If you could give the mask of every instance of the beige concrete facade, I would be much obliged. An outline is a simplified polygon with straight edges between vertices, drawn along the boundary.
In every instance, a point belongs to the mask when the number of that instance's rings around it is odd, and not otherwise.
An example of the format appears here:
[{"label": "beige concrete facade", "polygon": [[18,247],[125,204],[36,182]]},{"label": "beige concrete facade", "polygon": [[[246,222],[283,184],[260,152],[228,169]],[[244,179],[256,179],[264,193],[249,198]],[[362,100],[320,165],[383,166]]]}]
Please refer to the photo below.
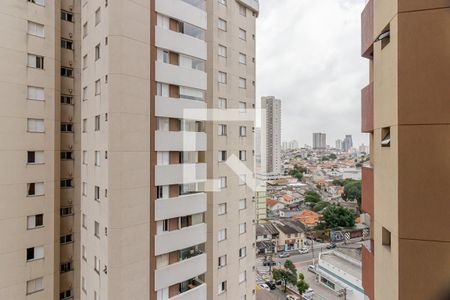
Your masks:
[{"label": "beige concrete facade", "polygon": [[[373,6],[373,54],[371,58],[371,79],[374,85],[374,127],[371,136],[372,159],[374,174],[374,214],[371,218],[374,242],[373,252],[374,266],[374,299],[448,299],[450,276],[449,262],[450,244],[448,212],[450,205],[447,200],[450,192],[447,182],[450,158],[449,154],[450,108],[447,96],[450,92],[449,79],[450,58],[446,48],[450,40],[448,16],[450,5],[445,1],[389,1],[375,0],[368,3]],[[388,30],[391,36],[380,41],[376,39]],[[390,146],[381,145],[390,131]]]},{"label": "beige concrete facade", "polygon": [[[1,4],[0,57],[3,68],[0,72],[1,101],[0,184],[0,299],[89,299],[100,300],[143,299],[170,300],[229,299],[254,299],[255,277],[254,271],[255,207],[253,190],[240,182],[238,175],[216,162],[219,148],[239,158],[253,175],[253,121],[239,122],[226,121],[228,136],[217,136],[217,124],[207,124],[205,114],[189,116],[186,111],[217,107],[217,97],[227,97],[229,108],[253,109],[255,100],[255,20],[259,7],[255,0],[225,0],[226,6],[215,1],[179,0],[124,1],[86,0],[28,0],[20,4],[9,0]],[[208,193],[205,187],[221,176],[227,176],[227,190]],[[228,256],[226,268],[219,270],[217,264],[219,254],[225,250]],[[228,83],[222,87],[217,84],[218,69],[228,73]],[[217,216],[217,204],[227,202],[227,217]],[[219,17],[227,20],[227,32],[219,32],[216,21]],[[226,59],[217,55],[218,43],[227,45]],[[217,242],[218,230],[226,227],[227,241]],[[217,294],[218,280],[227,281],[225,292]]]}]

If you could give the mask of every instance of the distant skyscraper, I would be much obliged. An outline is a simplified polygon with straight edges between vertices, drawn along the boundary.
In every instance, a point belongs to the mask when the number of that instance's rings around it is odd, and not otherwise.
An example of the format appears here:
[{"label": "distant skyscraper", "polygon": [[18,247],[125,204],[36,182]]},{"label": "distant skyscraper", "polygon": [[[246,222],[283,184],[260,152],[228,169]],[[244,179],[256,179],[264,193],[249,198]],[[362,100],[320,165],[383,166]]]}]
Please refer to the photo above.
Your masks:
[{"label": "distant skyscraper", "polygon": [[324,133],[313,133],[313,149],[326,149],[326,134]]},{"label": "distant skyscraper", "polygon": [[263,153],[262,157],[263,173],[275,175],[281,174],[281,101],[272,96],[262,97],[261,105],[262,111],[262,116],[261,120],[262,124],[262,147]]},{"label": "distant skyscraper", "polygon": [[344,140],[343,143],[343,151],[346,152],[350,151],[351,150],[353,146],[352,135],[346,135]]},{"label": "distant skyscraper", "polygon": [[335,144],[335,148],[338,150],[342,150],[343,142],[341,139],[337,139]]}]

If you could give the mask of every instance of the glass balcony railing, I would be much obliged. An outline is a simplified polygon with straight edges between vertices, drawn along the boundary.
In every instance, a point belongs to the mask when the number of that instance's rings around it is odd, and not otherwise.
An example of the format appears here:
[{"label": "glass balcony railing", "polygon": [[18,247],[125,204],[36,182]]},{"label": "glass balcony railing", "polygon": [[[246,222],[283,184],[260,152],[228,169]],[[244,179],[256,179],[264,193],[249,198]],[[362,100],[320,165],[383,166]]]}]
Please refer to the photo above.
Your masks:
[{"label": "glass balcony railing", "polygon": [[179,284],[179,290],[180,294],[186,292],[199,286],[203,284],[204,283],[203,280],[202,281],[200,277],[195,277]]},{"label": "glass balcony railing", "polygon": [[199,245],[191,247],[185,249],[179,250],[179,261],[182,261],[200,255],[204,253],[204,246],[202,245]]},{"label": "glass balcony railing", "polygon": [[198,8],[202,10],[206,10],[206,1],[204,0],[182,0],[182,1]]}]

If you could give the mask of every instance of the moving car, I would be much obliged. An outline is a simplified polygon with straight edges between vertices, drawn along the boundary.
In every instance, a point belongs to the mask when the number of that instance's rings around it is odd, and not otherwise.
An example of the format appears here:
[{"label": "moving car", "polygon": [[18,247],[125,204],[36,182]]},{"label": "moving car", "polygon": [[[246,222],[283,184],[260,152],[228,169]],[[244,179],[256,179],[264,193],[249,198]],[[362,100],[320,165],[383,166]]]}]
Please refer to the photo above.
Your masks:
[{"label": "moving car", "polygon": [[314,293],[313,289],[309,288],[302,294],[303,299],[307,299],[308,300],[313,298],[314,294]]},{"label": "moving car", "polygon": [[315,274],[317,271],[316,270],[316,266],[314,265],[308,265],[308,271],[309,271]]},{"label": "moving car", "polygon": [[305,247],[302,248],[298,250],[300,254],[304,254],[308,253],[310,249]]},{"label": "moving car", "polygon": [[279,254],[278,257],[281,258],[285,258],[290,257],[290,253],[286,252],[283,252]]},{"label": "moving car", "polygon": [[258,285],[263,289],[267,291],[271,291],[270,287],[266,284],[264,283]]},{"label": "moving car", "polygon": [[336,248],[336,244],[335,243],[331,243],[325,247],[327,248],[325,249],[332,249]]},{"label": "moving car", "polygon": [[266,281],[265,284],[272,290],[276,289],[276,285],[274,281]]},{"label": "moving car", "polygon": [[267,260],[263,262],[263,266],[275,266],[276,264],[276,262],[275,261]]}]

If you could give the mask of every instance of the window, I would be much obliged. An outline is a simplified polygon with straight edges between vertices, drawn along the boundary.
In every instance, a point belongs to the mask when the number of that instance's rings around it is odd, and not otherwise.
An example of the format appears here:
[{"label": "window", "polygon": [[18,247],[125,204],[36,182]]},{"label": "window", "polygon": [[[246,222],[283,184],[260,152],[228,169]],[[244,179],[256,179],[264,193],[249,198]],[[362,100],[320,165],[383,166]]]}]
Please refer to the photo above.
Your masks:
[{"label": "window", "polygon": [[72,123],[61,123],[61,132],[73,132],[73,127]]},{"label": "window", "polygon": [[61,154],[61,160],[71,160],[73,159],[72,152],[73,151],[62,151]]},{"label": "window", "polygon": [[246,247],[243,247],[239,249],[239,258],[247,257],[246,256]]},{"label": "window", "polygon": [[63,207],[61,208],[60,209],[60,216],[66,216],[73,215],[73,208],[71,207]]},{"label": "window", "polygon": [[227,134],[227,125],[223,124],[219,124],[218,127],[218,135],[221,136],[226,136]]},{"label": "window", "polygon": [[94,269],[98,274],[100,271],[100,260],[96,255],[94,258]]},{"label": "window", "polygon": [[30,294],[38,292],[44,290],[44,286],[43,277],[41,277],[39,278],[27,281],[27,295]]},{"label": "window", "polygon": [[239,88],[246,89],[246,79],[241,77],[239,79]]},{"label": "window", "polygon": [[218,294],[221,294],[225,292],[227,288],[227,281],[222,281],[224,282],[219,283],[218,288]]},{"label": "window", "polygon": [[86,295],[87,290],[86,292],[86,280],[84,276],[82,276],[81,285],[83,291]]},{"label": "window", "polygon": [[220,178],[219,176],[220,184],[220,188],[223,189],[227,187],[227,177],[225,176],[221,176]]},{"label": "window", "polygon": [[239,226],[239,234],[243,234],[246,233],[246,223],[240,223]]},{"label": "window", "polygon": [[246,281],[246,271],[242,271],[241,273],[240,271],[239,278],[239,283],[242,283]]},{"label": "window", "polygon": [[95,186],[94,189],[94,200],[99,201],[100,199],[100,188],[99,186]]},{"label": "window", "polygon": [[61,95],[60,98],[62,104],[71,104],[69,105],[73,104],[73,96],[67,95]]},{"label": "window", "polygon": [[239,180],[238,184],[241,185],[245,185],[246,183],[246,176],[245,174],[243,175],[239,175]]},{"label": "window", "polygon": [[83,97],[83,101],[86,101],[87,99],[87,86],[83,87],[82,95]]},{"label": "window", "polygon": [[66,39],[62,38],[61,41],[61,48],[66,49],[72,50],[73,48],[73,41],[71,40]]},{"label": "window", "polygon": [[61,67],[61,76],[68,77],[73,77],[73,69],[71,68],[65,67]]},{"label": "window", "polygon": [[101,93],[101,82],[99,78],[95,83],[95,95],[100,95]]},{"label": "window", "polygon": [[86,246],[84,245],[82,245],[82,252],[81,250],[82,254],[82,258],[86,261],[87,261],[87,255]]},{"label": "window", "polygon": [[241,113],[245,113],[246,111],[246,102],[244,102],[240,101],[239,104],[239,112]]},{"label": "window", "polygon": [[30,164],[43,164],[44,162],[44,151],[28,151],[27,154],[27,163]]},{"label": "window", "polygon": [[69,12],[65,11],[62,10],[61,13],[61,19],[65,21],[72,22],[73,22],[73,14]]},{"label": "window", "polygon": [[40,259],[44,258],[44,247],[42,246],[38,247],[35,247],[27,248],[26,255],[27,255],[26,260],[29,261]]},{"label": "window", "polygon": [[27,216],[27,228],[28,230],[37,228],[42,227],[43,227],[43,214],[36,214],[38,215]]},{"label": "window", "polygon": [[83,24],[83,38],[85,38],[87,36],[88,32],[88,24],[87,22]]},{"label": "window", "polygon": [[391,244],[391,232],[384,227],[382,227],[382,245],[385,246],[390,246]]},{"label": "window", "polygon": [[218,4],[219,3],[226,6],[227,4],[227,0],[218,0]]},{"label": "window", "polygon": [[225,215],[227,211],[227,207],[226,203],[222,203],[218,205],[218,215]]},{"label": "window", "polygon": [[99,233],[100,229],[100,225],[96,220],[94,223],[94,233],[95,237],[100,238],[100,234]]},{"label": "window", "polygon": [[218,267],[220,268],[226,266],[227,262],[227,256],[225,255],[218,257]]},{"label": "window", "polygon": [[240,150],[239,153],[239,159],[242,161],[246,161],[246,150]]},{"label": "window", "polygon": [[240,199],[239,202],[239,210],[247,209],[246,208],[246,199],[244,198],[242,199]]},{"label": "window", "polygon": [[96,115],[98,116],[95,116],[95,126],[94,130],[97,131],[101,130],[100,129],[100,115]]},{"label": "window", "polygon": [[44,25],[29,21],[28,22],[28,34],[40,37],[45,37],[44,26]]},{"label": "window", "polygon": [[390,147],[391,141],[390,127],[385,127],[387,128],[382,128],[381,136],[382,136],[381,146],[384,147]]},{"label": "window", "polygon": [[27,89],[27,99],[32,100],[36,100],[43,101],[45,100],[44,89],[45,88],[40,87],[28,86]]},{"label": "window", "polygon": [[28,0],[28,2],[32,3],[42,6],[46,5],[45,4],[45,0]]},{"label": "window", "polygon": [[87,68],[88,66],[88,56],[87,54],[83,56],[83,70]]},{"label": "window", "polygon": [[100,151],[95,151],[95,166],[100,166],[100,156],[101,158],[100,154]]},{"label": "window", "polygon": [[218,20],[218,28],[223,31],[227,31],[227,22],[224,20],[220,18]]},{"label": "window", "polygon": [[87,165],[87,151],[85,150],[83,150],[82,157],[82,163],[85,165]]},{"label": "window", "polygon": [[28,67],[40,69],[44,69],[44,58],[45,57],[32,54],[28,54]]},{"label": "window", "polygon": [[226,229],[222,229],[218,231],[218,242],[225,240],[227,237],[227,231]]},{"label": "window", "polygon": [[82,214],[82,227],[85,229],[87,229],[87,218],[86,214]]},{"label": "window", "polygon": [[239,134],[241,137],[245,137],[246,135],[246,126],[240,126],[239,129]]},{"label": "window", "polygon": [[243,53],[239,53],[239,63],[242,64],[246,65],[247,63],[247,59],[246,54]]},{"label": "window", "polygon": [[40,196],[44,195],[44,183],[42,182],[37,182],[35,183],[28,183],[27,188],[27,195],[30,196]]},{"label": "window", "polygon": [[240,15],[246,17],[246,11],[247,13],[246,8],[245,6],[244,6],[239,4],[239,11]]},{"label": "window", "polygon": [[227,57],[227,47],[223,46],[224,45],[219,45],[218,48],[218,55],[223,57]]},{"label": "window", "polygon": [[198,89],[187,87],[179,86],[179,97],[181,98],[194,100],[203,101],[205,100],[205,91]]},{"label": "window", "polygon": [[220,71],[218,73],[218,83],[227,84],[227,73]]},{"label": "window", "polygon": [[221,109],[227,109],[227,99],[225,98],[219,98],[218,101],[218,108]]},{"label": "window", "polygon": [[73,297],[72,289],[71,289],[61,292],[60,293],[59,299],[61,300],[65,300],[70,299]]},{"label": "window", "polygon": [[240,28],[239,29],[239,37],[240,39],[245,41],[246,39],[246,31],[244,29]]},{"label": "window", "polygon": [[72,179],[64,179],[60,181],[61,187],[62,188],[69,188],[73,187],[72,184]]},{"label": "window", "polygon": [[101,19],[101,10],[99,7],[95,12],[95,25],[98,25],[100,23]]},{"label": "window", "polygon": [[95,60],[98,61],[96,60],[100,59],[100,44],[97,44],[95,47]]},{"label": "window", "polygon": [[44,120],[42,119],[33,119],[29,118],[28,120],[27,118],[27,131],[30,132],[34,132],[41,133],[45,132],[44,127]]},{"label": "window", "polygon": [[222,162],[227,160],[227,151],[221,150],[219,150],[218,153],[218,161],[221,162]]},{"label": "window", "polygon": [[87,120],[85,117],[82,121],[82,132],[85,133],[87,132]]},{"label": "window", "polygon": [[70,260],[69,262],[64,262],[60,264],[60,273],[64,273],[69,272],[73,270],[73,264]]}]

